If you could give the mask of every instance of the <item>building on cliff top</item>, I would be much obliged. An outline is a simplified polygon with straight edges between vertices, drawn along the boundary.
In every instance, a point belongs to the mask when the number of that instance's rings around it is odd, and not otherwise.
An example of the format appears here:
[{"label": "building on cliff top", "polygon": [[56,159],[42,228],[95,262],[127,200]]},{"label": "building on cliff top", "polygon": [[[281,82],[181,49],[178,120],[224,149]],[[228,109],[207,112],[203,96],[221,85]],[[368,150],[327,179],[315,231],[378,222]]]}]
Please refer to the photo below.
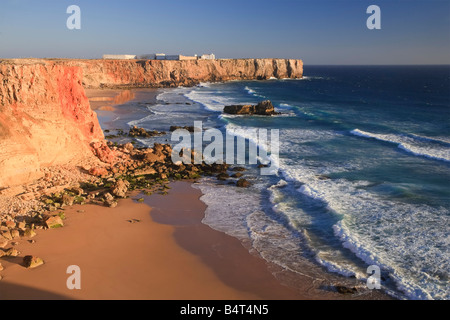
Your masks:
[{"label": "building on cliff top", "polygon": [[175,60],[179,61],[192,60],[214,60],[216,55],[212,54],[204,54],[200,56],[196,55],[192,56],[185,56],[180,54],[176,55],[168,55],[161,53],[157,53],[159,54],[146,54],[138,56],[138,59],[155,60]]},{"label": "building on cliff top", "polygon": [[105,54],[104,56],[103,54],[103,59],[127,59],[132,60],[130,59],[135,59],[138,57],[135,55],[117,55]]}]

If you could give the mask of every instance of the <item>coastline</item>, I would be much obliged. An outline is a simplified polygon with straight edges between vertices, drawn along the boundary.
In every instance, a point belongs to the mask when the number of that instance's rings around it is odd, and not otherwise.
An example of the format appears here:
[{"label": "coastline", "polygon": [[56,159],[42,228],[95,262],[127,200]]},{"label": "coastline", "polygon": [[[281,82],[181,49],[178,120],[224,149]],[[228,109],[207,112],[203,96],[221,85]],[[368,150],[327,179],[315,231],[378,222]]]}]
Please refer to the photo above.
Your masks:
[{"label": "coastline", "polygon": [[[338,293],[330,287],[318,286],[315,279],[293,275],[282,280],[285,284],[295,279],[292,286],[283,285],[273,274],[277,268],[243,245],[240,240],[213,229],[201,222],[205,213],[206,205],[199,200],[201,192],[195,189],[186,190],[188,182],[176,182],[181,188],[175,187],[165,196],[154,195],[144,198],[148,206],[137,203],[131,199],[120,200],[117,208],[108,208],[95,205],[75,206],[64,211],[69,218],[67,225],[63,228],[39,233],[34,244],[21,240],[16,248],[23,253],[15,258],[7,258],[4,264],[3,279],[0,283],[1,291],[5,293],[2,299],[195,299],[265,299],[269,300],[344,299],[391,299],[380,292],[354,295]],[[65,272],[67,266],[78,263],[90,269],[82,275],[87,289],[69,291],[65,284],[68,276]],[[33,254],[45,260],[45,265],[29,271],[20,265],[25,254]],[[127,110],[114,107],[100,111],[107,117],[114,113],[126,114]],[[146,103],[156,103],[157,89],[144,89],[148,94]],[[99,91],[89,96],[113,97],[122,91],[108,91]],[[115,127],[103,119],[102,126],[104,130]],[[115,101],[111,99],[98,98],[100,103]],[[141,220],[137,224],[126,221],[131,219]],[[139,233],[129,227],[139,225]],[[166,265],[167,260],[175,263]],[[84,239],[78,240],[81,233]],[[150,267],[152,261],[158,262]],[[183,264],[183,271],[178,267]]]}]

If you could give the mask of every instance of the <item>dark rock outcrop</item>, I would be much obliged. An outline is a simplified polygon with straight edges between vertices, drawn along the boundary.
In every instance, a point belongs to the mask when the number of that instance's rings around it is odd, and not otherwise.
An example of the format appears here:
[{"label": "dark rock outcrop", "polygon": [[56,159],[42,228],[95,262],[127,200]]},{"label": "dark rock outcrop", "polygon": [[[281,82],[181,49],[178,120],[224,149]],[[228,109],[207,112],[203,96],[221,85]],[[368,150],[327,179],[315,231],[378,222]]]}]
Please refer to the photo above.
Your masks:
[{"label": "dark rock outcrop", "polygon": [[279,114],[275,110],[273,104],[268,100],[260,102],[256,105],[235,105],[225,106],[224,113],[238,115],[262,115],[269,116]]}]

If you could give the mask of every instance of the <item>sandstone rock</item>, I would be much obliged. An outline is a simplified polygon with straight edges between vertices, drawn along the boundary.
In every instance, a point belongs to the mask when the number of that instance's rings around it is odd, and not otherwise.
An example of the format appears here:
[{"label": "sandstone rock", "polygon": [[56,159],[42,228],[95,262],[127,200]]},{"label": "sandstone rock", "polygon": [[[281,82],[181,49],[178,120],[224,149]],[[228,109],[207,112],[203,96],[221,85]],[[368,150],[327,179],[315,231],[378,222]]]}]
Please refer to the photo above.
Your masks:
[{"label": "sandstone rock", "polygon": [[9,221],[11,220],[5,222],[5,226],[9,228],[10,229],[12,229],[16,227],[16,223],[13,221]]},{"label": "sandstone rock", "polygon": [[28,229],[25,229],[24,233],[24,237],[28,237],[31,238],[35,236],[36,236],[36,232],[32,229],[30,228],[26,228]]},{"label": "sandstone rock", "polygon": [[0,237],[0,248],[3,248],[7,246],[9,242],[8,240],[2,237]]},{"label": "sandstone rock", "polygon": [[4,269],[4,268],[0,262],[0,271],[3,271]]},{"label": "sandstone rock", "polygon": [[62,198],[62,203],[67,206],[72,206],[75,200],[75,197],[73,196],[67,195],[69,194],[64,194]]},{"label": "sandstone rock", "polygon": [[1,236],[2,234],[3,238],[8,239],[6,240],[11,240],[13,239],[11,234],[9,230],[5,230],[7,231],[2,231]]},{"label": "sandstone rock", "polygon": [[35,256],[29,255],[28,255],[23,258],[23,266],[29,269],[34,268],[35,268],[44,264],[44,261],[40,258]]},{"label": "sandstone rock", "polygon": [[113,201],[114,199],[114,198],[110,193],[106,193],[104,196],[105,200],[108,201]]},{"label": "sandstone rock", "polygon": [[21,237],[20,236],[19,230],[15,229],[11,230],[10,232],[13,239],[17,239]]},{"label": "sandstone rock", "polygon": [[18,228],[22,230],[24,230],[26,226],[25,222],[21,221],[23,222],[19,222],[17,225]]},{"label": "sandstone rock", "polygon": [[102,167],[94,167],[89,170],[89,174],[93,175],[94,176],[107,176],[108,174],[108,172],[106,168]]},{"label": "sandstone rock", "polygon": [[115,159],[115,152],[113,151],[108,147],[107,142],[103,140],[104,141],[96,142],[92,143],[91,146],[94,153],[102,162],[108,163],[112,163]]},{"label": "sandstone rock", "polygon": [[165,158],[166,158],[165,156],[161,151],[159,155],[158,155],[154,153],[147,153],[144,158],[144,162],[145,161],[149,163],[162,162],[164,162]]},{"label": "sandstone rock", "polygon": [[242,173],[238,172],[234,174],[230,177],[236,178],[240,178],[244,175]]},{"label": "sandstone rock", "polygon": [[113,208],[117,207],[118,203],[118,201],[114,200],[107,200],[104,202],[105,206],[112,208]]},{"label": "sandstone rock", "polygon": [[246,168],[242,167],[235,167],[231,170],[237,172],[241,172],[246,171]]},{"label": "sandstone rock", "polygon": [[61,218],[57,215],[56,215],[47,219],[45,222],[48,228],[59,228],[64,226],[64,224]]},{"label": "sandstone rock", "polygon": [[225,106],[223,112],[228,114],[241,115],[250,115],[255,113],[255,109],[253,105],[228,105],[230,106]]},{"label": "sandstone rock", "polygon": [[135,171],[133,175],[135,176],[144,175],[152,175],[157,173],[157,172],[154,168],[150,167],[147,167],[142,169],[136,170]]},{"label": "sandstone rock", "polygon": [[250,186],[251,185],[250,182],[249,182],[245,179],[242,178],[238,180],[236,184],[237,184],[238,187],[246,188]]},{"label": "sandstone rock", "polygon": [[4,255],[7,256],[13,257],[17,257],[20,253],[17,249],[13,248],[10,248],[4,252]]},{"label": "sandstone rock", "polygon": [[116,182],[111,189],[112,194],[118,197],[125,198],[130,184],[128,181],[124,180],[117,180]]},{"label": "sandstone rock", "polygon": [[124,149],[128,150],[129,151],[135,150],[134,149],[134,147],[132,143],[127,143],[124,145]]}]

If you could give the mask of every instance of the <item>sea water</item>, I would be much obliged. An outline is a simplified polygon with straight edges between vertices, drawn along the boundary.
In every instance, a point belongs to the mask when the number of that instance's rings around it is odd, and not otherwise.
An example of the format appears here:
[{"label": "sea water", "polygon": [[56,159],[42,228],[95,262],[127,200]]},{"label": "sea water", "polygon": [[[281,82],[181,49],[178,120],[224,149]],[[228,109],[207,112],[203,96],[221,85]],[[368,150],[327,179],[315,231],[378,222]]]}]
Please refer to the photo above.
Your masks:
[{"label": "sea water", "polygon": [[[170,125],[193,125],[195,121],[203,121],[203,128],[216,128],[229,135],[244,135],[248,128],[279,129],[280,150],[278,162],[279,168],[275,175],[261,176],[256,166],[247,166],[246,178],[252,182],[250,189],[243,189],[217,182],[215,178],[204,178],[198,186],[205,195],[201,198],[208,206],[203,223],[248,242],[265,259],[293,272],[304,274],[305,256],[334,273],[365,280],[368,266],[375,265],[381,268],[383,289],[398,298],[421,299],[449,299],[450,186],[450,66],[305,66],[304,78],[298,80],[236,81],[164,90],[158,97],[158,103],[146,106],[147,116],[127,122],[144,128],[168,131]],[[269,117],[224,115],[222,111],[225,105],[254,103],[270,99],[281,115]],[[150,145],[171,140],[169,136],[152,139],[142,139],[142,143]]]}]

